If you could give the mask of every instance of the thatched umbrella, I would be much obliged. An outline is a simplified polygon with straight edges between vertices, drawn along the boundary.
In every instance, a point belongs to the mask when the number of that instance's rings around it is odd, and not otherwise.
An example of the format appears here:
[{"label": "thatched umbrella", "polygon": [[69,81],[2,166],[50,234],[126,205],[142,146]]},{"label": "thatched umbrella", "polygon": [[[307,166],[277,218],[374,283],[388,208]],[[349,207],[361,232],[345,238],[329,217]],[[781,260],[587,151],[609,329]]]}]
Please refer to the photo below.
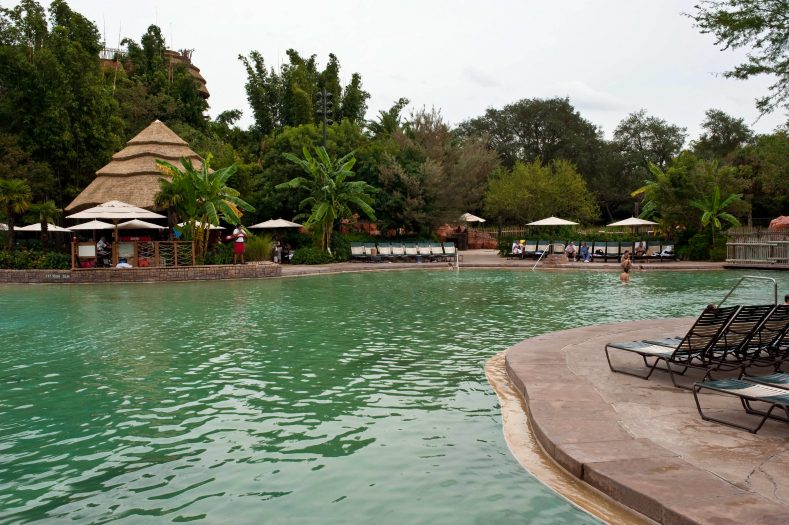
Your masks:
[{"label": "thatched umbrella", "polygon": [[155,208],[154,197],[160,190],[159,178],[166,177],[158,170],[155,160],[162,159],[177,165],[181,157],[192,162],[196,169],[202,168],[202,159],[190,149],[188,144],[161,122],[157,120],[129,141],[126,147],[114,155],[109,163],[96,172],[96,178],[64,209],[71,214],[91,206],[95,206],[108,201],[122,201],[138,207],[151,209]]}]

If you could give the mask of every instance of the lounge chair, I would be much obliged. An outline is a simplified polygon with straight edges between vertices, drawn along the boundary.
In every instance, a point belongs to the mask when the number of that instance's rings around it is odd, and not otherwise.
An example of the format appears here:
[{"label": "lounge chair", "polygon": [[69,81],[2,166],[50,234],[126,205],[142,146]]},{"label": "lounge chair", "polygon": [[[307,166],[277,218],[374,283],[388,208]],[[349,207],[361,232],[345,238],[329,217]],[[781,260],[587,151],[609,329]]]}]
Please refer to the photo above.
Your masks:
[{"label": "lounge chair", "polygon": [[378,256],[385,260],[392,260],[392,248],[390,243],[378,243]]},{"label": "lounge chair", "polygon": [[661,262],[665,260],[676,260],[676,255],[674,252],[674,244],[665,244],[661,246],[660,258]]},{"label": "lounge chair", "polygon": [[434,242],[430,244],[430,252],[431,258],[435,261],[442,261],[446,260],[446,256],[443,250],[441,243]]},{"label": "lounge chair", "polygon": [[766,305],[748,305],[742,306],[730,323],[723,331],[718,339],[702,358],[706,371],[704,379],[711,378],[711,372],[718,371],[745,370],[752,362],[753,350],[749,351],[748,347],[753,338],[758,336],[764,323],[777,307],[771,304]]},{"label": "lounge chair", "polygon": [[380,261],[380,259],[377,254],[377,248],[375,243],[364,243],[365,254],[367,255],[368,260],[375,262]]},{"label": "lounge chair", "polygon": [[773,367],[777,371],[789,357],[789,305],[777,305],[748,343],[745,350],[750,360],[748,366],[759,367]]},{"label": "lounge chair", "polygon": [[403,243],[391,243],[391,254],[392,258],[397,259],[405,259],[406,255],[405,254],[405,248]]},{"label": "lounge chair", "polygon": [[618,261],[621,255],[620,247],[620,243],[617,241],[613,242],[607,242],[606,244],[604,260],[606,263],[610,260]]},{"label": "lounge chair", "polygon": [[453,242],[444,242],[444,252],[448,259],[448,260],[452,260],[457,257],[462,261],[462,256],[458,256],[456,248]]},{"label": "lounge chair", "polygon": [[[702,419],[715,422],[756,433],[768,419],[772,419],[789,423],[789,391],[781,388],[759,384],[743,379],[723,379],[715,381],[699,382],[694,384],[693,393],[697,408]],[[705,389],[720,393],[738,397],[747,414],[759,416],[760,420],[755,427],[746,426],[733,421],[705,415],[699,399],[699,393]],[[767,410],[759,410],[752,405],[756,402],[767,404]],[[776,408],[784,414],[777,414],[773,413]]]},{"label": "lounge chair", "polygon": [[652,259],[659,259],[661,250],[661,245],[660,241],[647,241],[647,250],[645,258]]},{"label": "lounge chair", "polygon": [[417,248],[418,254],[422,261],[425,262],[432,260],[432,252],[431,243],[427,242],[417,242]]},{"label": "lounge chair", "polygon": [[405,250],[405,254],[406,258],[416,260],[418,253],[418,249],[416,243],[404,243]]},{"label": "lounge chair", "polygon": [[[604,348],[610,369],[615,372],[623,373],[644,379],[648,379],[655,370],[667,371],[670,375],[673,384],[678,387],[684,388],[675,381],[675,374],[684,375],[688,368],[703,368],[705,363],[702,359],[705,354],[717,341],[722,333],[742,307],[733,306],[723,308],[705,309],[676,347],[670,347],[646,341],[636,341],[605,344]],[[617,368],[613,366],[610,356],[610,350],[616,350],[640,355],[647,370],[645,374],[630,371],[624,368]],[[672,370],[672,364],[681,367],[681,371]],[[665,368],[657,367],[660,362],[665,363]],[[648,362],[648,358],[654,359],[652,363]]]},{"label": "lounge chair", "polygon": [[523,250],[523,258],[531,257],[535,257],[535,258],[539,256],[537,252],[538,248],[538,241],[533,241],[527,240],[524,245]]},{"label": "lounge chair", "polygon": [[363,244],[358,242],[351,242],[351,253],[352,261],[359,261],[363,260],[367,258]]},{"label": "lounge chair", "polygon": [[776,372],[772,374],[758,376],[744,375],[739,379],[742,379],[750,382],[789,390],[789,373],[783,372]]}]

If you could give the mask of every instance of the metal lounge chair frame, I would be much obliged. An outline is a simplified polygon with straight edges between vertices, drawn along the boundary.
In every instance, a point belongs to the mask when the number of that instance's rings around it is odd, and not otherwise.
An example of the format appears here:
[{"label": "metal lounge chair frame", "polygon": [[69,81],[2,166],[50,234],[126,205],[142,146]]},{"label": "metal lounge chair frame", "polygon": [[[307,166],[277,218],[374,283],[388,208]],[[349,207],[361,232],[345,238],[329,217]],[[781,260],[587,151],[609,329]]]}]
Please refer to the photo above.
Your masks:
[{"label": "metal lounge chair frame", "polygon": [[[644,341],[637,341],[618,343],[607,343],[604,348],[609,367],[613,372],[622,373],[648,380],[656,369],[668,372],[675,387],[689,388],[676,383],[675,375],[684,375],[688,368],[703,368],[704,363],[703,356],[713,346],[741,308],[740,306],[732,306],[723,308],[705,309],[697,319],[677,346],[673,348]],[[636,354],[641,357],[647,370],[646,374],[641,374],[622,368],[615,368],[611,360],[610,350],[617,350]],[[682,370],[673,370],[672,365],[679,366]],[[657,367],[660,362],[665,363],[665,368]],[[648,362],[649,358],[653,359],[652,363]]]},{"label": "metal lounge chair frame", "polygon": [[[712,421],[748,431],[755,434],[764,424],[769,419],[789,423],[789,391],[783,389],[756,383],[741,379],[724,379],[716,381],[696,382],[693,388],[694,399],[699,413],[703,420]],[[721,419],[704,413],[699,398],[700,391],[705,389],[724,394],[732,395],[738,397],[746,413],[751,415],[755,415],[761,418],[755,427],[743,425],[734,421]],[[754,402],[766,403],[769,407],[764,411],[753,407]],[[775,409],[783,410],[783,414],[773,414]]]}]

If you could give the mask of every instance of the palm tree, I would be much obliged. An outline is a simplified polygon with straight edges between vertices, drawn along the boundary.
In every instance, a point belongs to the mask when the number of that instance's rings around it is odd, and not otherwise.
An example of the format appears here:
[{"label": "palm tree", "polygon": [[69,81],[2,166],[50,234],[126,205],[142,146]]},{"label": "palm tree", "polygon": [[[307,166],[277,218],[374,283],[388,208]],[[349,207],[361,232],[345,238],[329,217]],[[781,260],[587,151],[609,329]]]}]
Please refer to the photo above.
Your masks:
[{"label": "palm tree", "polygon": [[316,225],[320,234],[321,250],[331,253],[331,241],[335,220],[353,217],[350,205],[354,205],[372,220],[376,219],[371,205],[372,199],[371,193],[376,189],[363,181],[348,181],[354,174],[351,170],[356,161],[352,152],[336,160],[332,160],[323,146],[314,148],[317,156],[313,157],[305,145],[302,159],[286,152],[283,157],[298,165],[308,174],[309,178],[297,177],[287,182],[277,185],[275,189],[306,189],[310,194],[300,202],[300,208],[309,208],[311,212],[302,214],[296,217],[307,217],[306,226]]},{"label": "palm tree", "polygon": [[170,185],[165,184],[157,196],[160,202],[170,201],[175,209],[176,215],[189,224],[189,231],[196,245],[196,252],[205,258],[207,250],[207,243],[210,225],[219,225],[220,219],[234,225],[238,225],[243,214],[242,210],[253,212],[254,208],[239,197],[239,192],[226,184],[237,168],[233,165],[214,171],[210,169],[210,154],[200,169],[196,169],[190,160],[181,159],[183,170],[161,159],[156,161],[159,168],[163,173],[172,177]]},{"label": "palm tree", "polygon": [[731,226],[738,226],[741,224],[736,217],[724,211],[727,207],[741,198],[743,194],[731,194],[721,201],[720,188],[716,183],[713,189],[713,193],[706,198],[698,201],[691,202],[692,205],[702,211],[701,223],[702,227],[710,226],[712,235],[712,248],[715,249],[715,232],[722,228],[721,220],[728,222]]},{"label": "palm tree", "polygon": [[48,251],[48,242],[49,238],[48,233],[48,226],[49,222],[54,222],[60,214],[60,210],[52,199],[41,203],[30,205],[30,210],[39,215],[39,221],[41,225],[41,243],[43,251]]},{"label": "palm tree", "polygon": [[15,239],[14,222],[16,215],[23,213],[30,207],[32,196],[31,189],[27,182],[21,179],[0,179],[0,205],[4,210],[8,224],[8,228],[7,249],[12,250],[15,245]]}]

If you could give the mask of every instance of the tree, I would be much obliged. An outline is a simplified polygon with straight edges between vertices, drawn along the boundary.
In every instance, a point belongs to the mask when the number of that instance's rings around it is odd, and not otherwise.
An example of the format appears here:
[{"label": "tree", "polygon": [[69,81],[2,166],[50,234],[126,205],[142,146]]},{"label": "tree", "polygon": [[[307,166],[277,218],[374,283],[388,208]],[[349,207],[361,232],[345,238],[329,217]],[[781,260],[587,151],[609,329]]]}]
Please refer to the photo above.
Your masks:
[{"label": "tree", "polygon": [[352,152],[334,161],[322,146],[314,148],[317,156],[313,157],[306,146],[302,150],[303,159],[288,153],[284,154],[285,158],[300,167],[309,177],[297,177],[276,187],[280,189],[306,189],[309,195],[301,201],[300,208],[309,208],[310,212],[303,215],[307,217],[306,226],[317,226],[320,237],[322,250],[331,253],[331,241],[335,223],[338,219],[351,219],[353,214],[351,204],[371,219],[375,220],[375,213],[370,205],[374,188],[363,181],[349,181],[354,175],[352,169],[356,161]]},{"label": "tree", "polygon": [[771,134],[760,135],[756,137],[752,144],[745,145],[731,154],[730,161],[733,165],[745,171],[750,184],[745,197],[750,201],[753,207],[753,217],[768,219],[784,214],[789,207],[789,131],[783,131],[779,130]]},{"label": "tree", "polygon": [[41,227],[40,238],[43,251],[48,251],[49,243],[48,227],[50,222],[54,222],[60,214],[60,210],[52,200],[49,200],[42,203],[32,204],[30,207],[30,211],[36,215]]},{"label": "tree", "polygon": [[753,76],[768,75],[775,77],[775,81],[768,89],[768,95],[757,99],[756,106],[762,115],[769,113],[781,106],[789,109],[789,15],[789,2],[785,0],[700,0],[693,14],[688,14],[695,22],[702,33],[715,35],[716,40],[715,45],[720,46],[722,50],[747,48],[747,61],[724,73],[726,78],[747,79]]},{"label": "tree", "polygon": [[[156,198],[158,202],[171,204],[177,216],[188,224],[189,236],[196,242],[196,252],[204,258],[207,250],[207,242],[210,225],[218,225],[221,219],[233,225],[239,224],[243,211],[254,211],[253,207],[240,198],[237,190],[227,186],[227,182],[236,170],[234,165],[213,171],[210,169],[211,157],[209,156],[203,163],[201,169],[196,169],[190,160],[181,159],[183,170],[161,159],[156,161],[160,171],[172,179],[160,179],[160,191]],[[172,198],[177,194],[179,198]]]},{"label": "tree", "polygon": [[618,125],[614,132],[614,141],[617,145],[625,160],[627,169],[646,174],[650,163],[654,164],[661,169],[666,169],[673,159],[681,150],[687,136],[685,128],[670,124],[659,118],[647,115],[646,110],[642,109],[631,114]]},{"label": "tree", "polygon": [[712,194],[701,200],[691,202],[692,205],[702,211],[701,224],[704,227],[710,227],[712,236],[712,248],[715,249],[715,232],[722,228],[722,220],[727,222],[733,226],[739,226],[739,222],[737,218],[724,210],[743,196],[740,194],[730,194],[721,201],[720,187],[715,184]]},{"label": "tree", "polygon": [[18,179],[0,179],[0,204],[5,214],[8,226],[7,247],[11,251],[15,245],[15,233],[14,228],[16,216],[24,212],[30,207],[32,195],[29,185],[24,180]]},{"label": "tree", "polygon": [[530,164],[518,163],[510,170],[501,170],[490,180],[488,190],[485,196],[485,210],[487,214],[501,221],[507,220],[522,223],[529,222],[554,215],[580,222],[595,220],[599,213],[593,197],[587,188],[583,179],[570,162],[558,159],[545,166],[537,159]]},{"label": "tree", "polygon": [[701,157],[711,159],[722,159],[740,147],[750,143],[753,139],[753,133],[743,120],[732,117],[722,111],[715,109],[706,110],[706,119],[702,124],[703,132],[698,140],[692,143],[693,150]]},{"label": "tree", "polygon": [[337,56],[331,53],[326,67],[319,71],[315,54],[306,59],[293,49],[287,49],[288,62],[281,67],[279,72],[267,68],[263,57],[258,51],[252,51],[248,56],[238,55],[247,72],[246,93],[255,118],[254,131],[259,138],[281,131],[287,126],[298,126],[311,123],[318,124],[323,117],[316,112],[316,96],[323,88],[330,94],[333,104],[328,116],[336,123],[346,118],[358,124],[363,121],[369,94],[363,90],[361,76],[353,72],[350,82],[343,88],[339,80],[340,65]]}]

